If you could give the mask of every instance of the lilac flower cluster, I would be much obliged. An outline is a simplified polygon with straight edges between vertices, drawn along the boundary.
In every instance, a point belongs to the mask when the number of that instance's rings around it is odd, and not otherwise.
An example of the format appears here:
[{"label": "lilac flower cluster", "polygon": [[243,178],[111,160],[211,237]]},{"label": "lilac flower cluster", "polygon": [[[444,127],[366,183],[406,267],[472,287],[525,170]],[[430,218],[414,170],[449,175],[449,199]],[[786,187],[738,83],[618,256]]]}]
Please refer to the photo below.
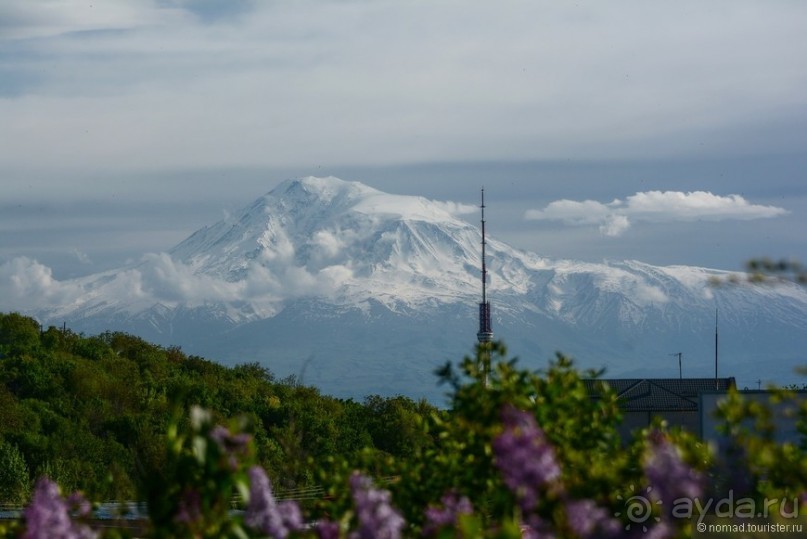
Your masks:
[{"label": "lilac flower cluster", "polygon": [[538,426],[532,414],[507,406],[500,412],[505,430],[493,440],[492,445],[495,455],[495,463],[501,472],[505,483],[517,497],[522,510],[526,513],[531,511],[537,506],[539,489],[557,481],[561,475],[561,470],[556,460],[553,448],[547,441],[543,432]]},{"label": "lilac flower cluster", "polygon": [[703,495],[703,479],[701,475],[690,467],[681,459],[677,447],[669,441],[664,434],[656,432],[650,436],[650,449],[643,466],[645,474],[649,481],[651,488],[650,495],[661,502],[666,507],[671,507],[675,500],[685,498],[692,500]]},{"label": "lilac flower cluster", "polygon": [[351,494],[354,502],[359,525],[358,530],[350,534],[350,539],[395,539],[401,537],[401,532],[405,524],[403,517],[391,506],[391,496],[388,491],[373,488],[372,481],[368,478],[356,472],[351,476],[350,481]]},{"label": "lilac flower cluster", "polygon": [[340,535],[340,526],[338,522],[334,522],[327,519],[318,521],[315,527],[316,532],[319,539],[339,539]]},{"label": "lilac flower cluster", "polygon": [[95,539],[99,535],[86,525],[75,522],[71,519],[71,512],[76,513],[81,517],[89,516],[91,509],[90,505],[80,494],[75,493],[66,500],[60,495],[58,485],[44,477],[37,481],[31,503],[24,511],[26,526],[22,539]]},{"label": "lilac flower cluster", "polygon": [[423,530],[423,534],[427,536],[432,536],[437,534],[441,529],[449,527],[456,527],[460,516],[463,515],[469,515],[473,513],[473,507],[469,499],[465,496],[458,496],[456,493],[452,492],[444,495],[441,499],[442,506],[429,506],[425,512],[425,522]]},{"label": "lilac flower cluster", "polygon": [[293,532],[302,530],[304,526],[301,512],[298,505],[292,501],[277,503],[273,494],[271,483],[264,470],[259,466],[253,466],[248,472],[250,480],[250,497],[244,520],[247,526],[251,527],[273,538],[283,539]]},{"label": "lilac flower cluster", "polygon": [[237,469],[238,465],[238,458],[245,455],[247,453],[251,439],[251,435],[244,433],[232,434],[226,427],[219,425],[209,431],[209,436],[218,446],[224,455],[228,466],[233,471]]},{"label": "lilac flower cluster", "polygon": [[600,538],[609,537],[617,537],[622,530],[622,525],[618,521],[611,517],[605,509],[599,506],[592,500],[585,499],[583,500],[571,500],[566,502],[565,506],[568,525],[575,534],[582,538],[587,538],[596,537]]},{"label": "lilac flower cluster", "polygon": [[535,539],[554,536],[553,526],[534,512],[537,506],[540,492],[550,490],[556,495],[565,508],[566,524],[574,535],[586,539],[596,537],[618,537],[622,529],[621,524],[593,500],[570,498],[561,481],[561,469],[551,445],[532,414],[507,405],[501,413],[504,430],[492,442],[496,465],[501,472],[504,482],[517,497],[522,511],[522,536]]},{"label": "lilac flower cluster", "polygon": [[194,489],[190,489],[183,492],[179,500],[177,513],[175,517],[175,521],[181,523],[191,525],[202,520],[203,516],[201,504],[202,502],[201,497],[198,491]]},{"label": "lilac flower cluster", "polygon": [[522,539],[557,539],[558,537],[552,526],[537,515],[528,515],[525,520],[520,524],[520,533]]}]

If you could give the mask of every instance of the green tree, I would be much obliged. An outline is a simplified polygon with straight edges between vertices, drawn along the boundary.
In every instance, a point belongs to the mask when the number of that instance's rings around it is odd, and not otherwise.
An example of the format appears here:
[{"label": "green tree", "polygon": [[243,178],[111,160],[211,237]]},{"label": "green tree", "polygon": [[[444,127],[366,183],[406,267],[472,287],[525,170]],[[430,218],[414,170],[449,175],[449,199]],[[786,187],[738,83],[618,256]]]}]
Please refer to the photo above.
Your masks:
[{"label": "green tree", "polygon": [[30,480],[28,466],[23,456],[17,446],[0,439],[0,502],[14,504],[21,503],[27,499],[30,491]]},{"label": "green tree", "polygon": [[4,356],[19,356],[23,354],[29,354],[35,351],[40,342],[40,326],[38,322],[32,318],[21,315],[17,313],[11,313],[7,314],[0,314],[0,359]]},{"label": "green tree", "polygon": [[[482,513],[496,519],[510,516],[513,500],[494,465],[492,441],[501,430],[501,411],[507,406],[532,413],[563,462],[570,490],[581,496],[590,496],[604,503],[609,503],[607,485],[629,484],[639,470],[630,471],[629,459],[636,455],[622,447],[615,427],[621,419],[615,393],[604,386],[600,398],[592,399],[571,361],[560,354],[545,373],[517,369],[517,360],[507,360],[505,346],[497,342],[480,346],[476,358],[465,357],[458,370],[449,364],[440,371],[441,379],[453,387],[451,407],[447,414],[434,414],[431,427],[438,445],[418,452],[406,472],[415,476],[403,489],[394,491],[411,521],[418,522],[422,517],[417,508],[438,503],[442,495],[452,491],[468,497]],[[487,376],[483,358],[491,358],[492,370]]]},{"label": "green tree", "polygon": [[423,428],[423,421],[437,410],[425,401],[416,402],[404,396],[398,396],[385,398],[377,395],[372,395],[365,398],[364,403],[366,410],[366,428],[372,438],[372,443],[374,447],[391,455],[404,458],[410,457],[432,445],[433,439]]}]

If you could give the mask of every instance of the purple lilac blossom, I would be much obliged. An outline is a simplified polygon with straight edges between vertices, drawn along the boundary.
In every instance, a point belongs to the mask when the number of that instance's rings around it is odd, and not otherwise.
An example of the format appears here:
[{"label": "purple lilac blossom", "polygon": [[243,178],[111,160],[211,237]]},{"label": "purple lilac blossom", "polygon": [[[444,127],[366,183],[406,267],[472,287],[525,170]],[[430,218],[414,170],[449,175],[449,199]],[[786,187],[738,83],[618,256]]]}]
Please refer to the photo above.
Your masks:
[{"label": "purple lilac blossom", "polygon": [[495,455],[495,463],[501,472],[506,485],[517,497],[523,511],[528,512],[534,509],[537,503],[539,488],[547,485],[559,479],[562,472],[555,458],[554,450],[547,441],[543,432],[538,426],[532,414],[507,406],[501,411],[504,431],[493,440],[492,445]]},{"label": "purple lilac blossom", "polygon": [[686,499],[693,500],[702,496],[703,492],[701,475],[690,467],[681,459],[677,447],[668,440],[666,436],[657,432],[650,436],[650,451],[644,463],[644,471],[652,488],[650,495],[661,502],[667,510],[672,510],[675,501],[679,499]]},{"label": "purple lilac blossom", "polygon": [[[73,522],[70,517],[70,504],[60,496],[58,485],[44,477],[39,479],[36,485],[31,503],[23,512],[26,523],[26,529],[23,535],[23,539],[95,539],[98,534],[85,525]],[[85,510],[84,499],[79,495],[71,496],[72,501],[77,502],[79,512]]]},{"label": "purple lilac blossom", "polygon": [[92,504],[79,492],[77,491],[70,494],[67,498],[66,503],[71,509],[81,517],[87,517],[91,515],[92,509]]},{"label": "purple lilac blossom", "polygon": [[248,472],[250,480],[250,500],[245,512],[244,520],[247,525],[273,538],[283,539],[292,532],[301,530],[304,524],[300,510],[295,502],[289,501],[278,504],[274,497],[270,481],[263,469],[259,466],[253,466]]},{"label": "purple lilac blossom", "polygon": [[340,526],[338,522],[335,522],[325,519],[318,521],[315,527],[316,532],[319,539],[339,539],[340,533]]},{"label": "purple lilac blossom", "polygon": [[401,537],[401,532],[405,524],[403,517],[392,507],[390,492],[373,488],[371,480],[356,472],[350,477],[350,486],[359,524],[359,530],[350,534],[350,539],[396,539]]},{"label": "purple lilac blossom", "polygon": [[209,436],[217,442],[221,449],[226,451],[237,452],[245,450],[252,437],[248,434],[244,433],[232,434],[225,426],[219,425],[211,429]]},{"label": "purple lilac blossom", "polygon": [[587,499],[582,500],[574,500],[566,502],[566,513],[569,526],[574,533],[578,536],[585,539],[592,537],[617,537],[621,531],[622,527],[621,523],[611,517],[605,509],[598,506],[593,500]]},{"label": "purple lilac blossom", "polygon": [[551,526],[537,515],[533,514],[531,515],[525,515],[525,519],[520,525],[521,539],[556,539],[556,536],[552,530]]},{"label": "purple lilac blossom", "polygon": [[174,519],[177,523],[192,524],[202,519],[203,516],[201,506],[201,497],[198,491],[191,489],[183,492],[178,504],[177,514]]},{"label": "purple lilac blossom", "polygon": [[456,527],[458,520],[461,515],[469,515],[473,513],[473,507],[469,499],[465,496],[458,496],[456,492],[451,492],[441,497],[441,502],[442,506],[429,506],[425,512],[425,522],[423,530],[424,535],[429,536],[437,534],[442,528],[449,527]]},{"label": "purple lilac blossom", "polygon": [[238,461],[237,457],[246,454],[251,436],[245,433],[233,434],[224,426],[218,425],[209,431],[209,437],[215,441],[227,460],[227,464],[232,471],[236,470],[238,465]]}]

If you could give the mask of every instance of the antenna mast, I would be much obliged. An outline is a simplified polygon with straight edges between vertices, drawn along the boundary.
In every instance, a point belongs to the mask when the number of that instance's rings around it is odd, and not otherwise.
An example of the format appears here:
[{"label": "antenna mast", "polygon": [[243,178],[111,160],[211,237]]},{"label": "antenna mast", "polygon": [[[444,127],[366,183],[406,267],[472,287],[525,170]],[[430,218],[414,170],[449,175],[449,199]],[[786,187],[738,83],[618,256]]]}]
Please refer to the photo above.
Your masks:
[{"label": "antenna mast", "polygon": [[482,281],[482,301],[479,305],[479,329],[477,336],[479,343],[486,343],[491,342],[493,336],[491,324],[491,312],[490,303],[487,299],[486,292],[487,277],[486,260],[485,218],[484,213],[485,206],[484,199],[484,187],[481,192],[481,222],[482,240],[481,244],[482,248],[482,269],[481,273]]},{"label": "antenna mast", "polygon": [[486,258],[485,222],[484,211],[485,207],[484,198],[484,187],[481,192],[481,222],[482,242],[481,240],[482,252],[481,263],[482,269],[481,273],[482,281],[482,301],[479,305],[479,329],[477,335],[482,370],[484,387],[488,386],[488,379],[491,367],[491,357],[490,346],[493,336],[491,325],[491,310],[490,303],[487,299],[486,292],[487,279]]},{"label": "antenna mast", "polygon": [[678,357],[679,369],[679,379],[682,379],[682,352],[678,352],[678,353],[669,354],[672,356],[676,356]]}]

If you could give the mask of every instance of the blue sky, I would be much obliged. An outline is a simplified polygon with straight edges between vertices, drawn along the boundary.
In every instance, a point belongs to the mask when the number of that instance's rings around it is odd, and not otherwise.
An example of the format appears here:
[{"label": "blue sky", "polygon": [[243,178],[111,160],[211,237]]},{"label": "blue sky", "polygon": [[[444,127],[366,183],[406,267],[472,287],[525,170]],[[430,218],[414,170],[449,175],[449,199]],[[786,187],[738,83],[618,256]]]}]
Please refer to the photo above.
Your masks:
[{"label": "blue sky", "polygon": [[40,261],[60,279],[107,269],[169,248],[194,231],[262,195],[285,178],[331,174],[397,193],[475,204],[481,185],[488,191],[490,234],[544,256],[590,260],[631,258],[657,264],[687,264],[737,270],[751,256],[807,258],[807,66],[807,3],[790,1],[614,1],[610,2],[317,0],[295,2],[148,0],[105,2],[3,0],[0,13],[0,265],[22,255]]}]

